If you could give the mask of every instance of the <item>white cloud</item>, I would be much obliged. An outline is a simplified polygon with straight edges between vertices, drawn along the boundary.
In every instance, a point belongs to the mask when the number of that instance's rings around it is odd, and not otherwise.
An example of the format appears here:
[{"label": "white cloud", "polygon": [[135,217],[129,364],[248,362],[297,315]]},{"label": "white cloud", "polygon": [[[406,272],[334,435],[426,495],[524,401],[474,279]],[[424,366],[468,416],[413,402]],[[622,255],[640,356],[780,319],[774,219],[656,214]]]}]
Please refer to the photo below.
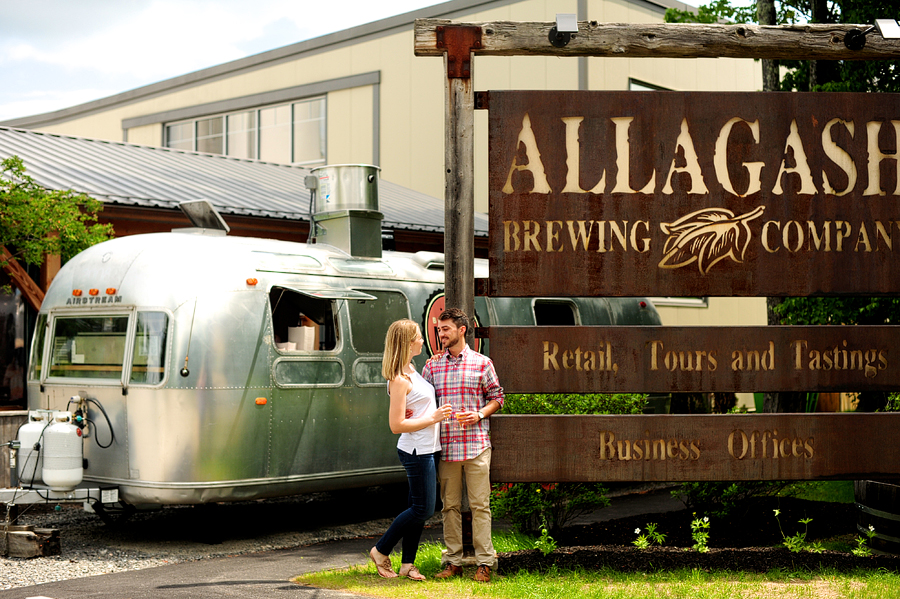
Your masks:
[{"label": "white cloud", "polygon": [[0,95],[0,121],[26,115],[37,114],[48,112],[76,105],[116,93],[121,90],[85,88],[87,89],[36,91],[29,91],[14,95],[6,94]]},{"label": "white cloud", "polygon": [[60,109],[253,54],[406,12],[435,3],[431,0],[386,0],[380,3],[363,0],[302,1],[290,0],[156,0],[144,1],[98,0],[32,0],[28,2],[4,3],[0,25],[0,62],[6,83],[0,90],[0,120]]}]

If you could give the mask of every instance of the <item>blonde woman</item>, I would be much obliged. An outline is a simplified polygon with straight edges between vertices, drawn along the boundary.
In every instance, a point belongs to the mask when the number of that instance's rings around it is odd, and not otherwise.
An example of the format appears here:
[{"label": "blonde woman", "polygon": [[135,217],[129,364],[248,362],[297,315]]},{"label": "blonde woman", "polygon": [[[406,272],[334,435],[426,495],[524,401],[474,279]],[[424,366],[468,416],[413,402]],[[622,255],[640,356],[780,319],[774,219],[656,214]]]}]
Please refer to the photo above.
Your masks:
[{"label": "blonde woman", "polygon": [[393,578],[399,575],[392,568],[389,554],[402,538],[402,555],[399,576],[421,581],[426,579],[414,565],[416,555],[424,524],[434,513],[436,498],[436,460],[441,449],[438,424],[449,417],[452,410],[449,403],[437,408],[433,386],[421,377],[412,364],[412,358],[422,352],[424,340],[416,322],[406,319],[393,322],[387,332],[381,373],[387,381],[387,389],[390,396],[389,422],[392,433],[399,434],[398,455],[407,473],[409,485],[408,508],[397,516],[386,532],[369,552],[380,577]]}]

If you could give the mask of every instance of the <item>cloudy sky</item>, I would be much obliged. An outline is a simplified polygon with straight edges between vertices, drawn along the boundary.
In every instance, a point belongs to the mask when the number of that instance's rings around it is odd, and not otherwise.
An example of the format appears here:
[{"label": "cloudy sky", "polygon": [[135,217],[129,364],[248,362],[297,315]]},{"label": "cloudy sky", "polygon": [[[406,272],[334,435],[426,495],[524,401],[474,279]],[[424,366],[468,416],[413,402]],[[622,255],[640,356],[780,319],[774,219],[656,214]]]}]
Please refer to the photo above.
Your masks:
[{"label": "cloudy sky", "polygon": [[17,0],[0,0],[0,121],[60,109],[264,51],[439,3],[437,0]]}]

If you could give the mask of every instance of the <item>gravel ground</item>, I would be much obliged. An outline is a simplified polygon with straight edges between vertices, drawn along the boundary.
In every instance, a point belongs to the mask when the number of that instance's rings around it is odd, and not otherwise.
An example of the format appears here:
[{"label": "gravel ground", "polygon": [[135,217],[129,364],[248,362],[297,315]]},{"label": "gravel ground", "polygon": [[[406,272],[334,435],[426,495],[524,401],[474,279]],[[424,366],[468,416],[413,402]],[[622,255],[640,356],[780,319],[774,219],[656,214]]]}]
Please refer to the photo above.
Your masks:
[{"label": "gravel ground", "polygon": [[[309,545],[324,541],[380,535],[390,524],[394,507],[399,505],[401,490],[374,488],[356,490],[352,493],[332,494],[324,493],[269,500],[207,506],[181,506],[137,513],[112,526],[104,524],[97,515],[84,511],[80,505],[62,505],[58,512],[53,506],[21,506],[19,523],[60,530],[61,554],[49,557],[25,558],[0,557],[0,590],[89,576],[154,567],[188,561]],[[429,524],[439,524],[439,516],[435,516]]]}]

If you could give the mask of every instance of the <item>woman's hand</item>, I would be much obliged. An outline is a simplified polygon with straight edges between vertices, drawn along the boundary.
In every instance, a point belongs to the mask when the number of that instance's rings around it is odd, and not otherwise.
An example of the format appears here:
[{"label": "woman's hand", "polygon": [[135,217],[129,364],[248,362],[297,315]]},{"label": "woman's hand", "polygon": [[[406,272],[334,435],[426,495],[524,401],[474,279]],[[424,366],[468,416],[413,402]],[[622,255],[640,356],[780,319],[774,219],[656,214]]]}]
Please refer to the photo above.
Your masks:
[{"label": "woman's hand", "polygon": [[440,422],[449,418],[452,413],[452,409],[451,404],[447,403],[437,409],[432,415],[432,419],[435,424]]}]

